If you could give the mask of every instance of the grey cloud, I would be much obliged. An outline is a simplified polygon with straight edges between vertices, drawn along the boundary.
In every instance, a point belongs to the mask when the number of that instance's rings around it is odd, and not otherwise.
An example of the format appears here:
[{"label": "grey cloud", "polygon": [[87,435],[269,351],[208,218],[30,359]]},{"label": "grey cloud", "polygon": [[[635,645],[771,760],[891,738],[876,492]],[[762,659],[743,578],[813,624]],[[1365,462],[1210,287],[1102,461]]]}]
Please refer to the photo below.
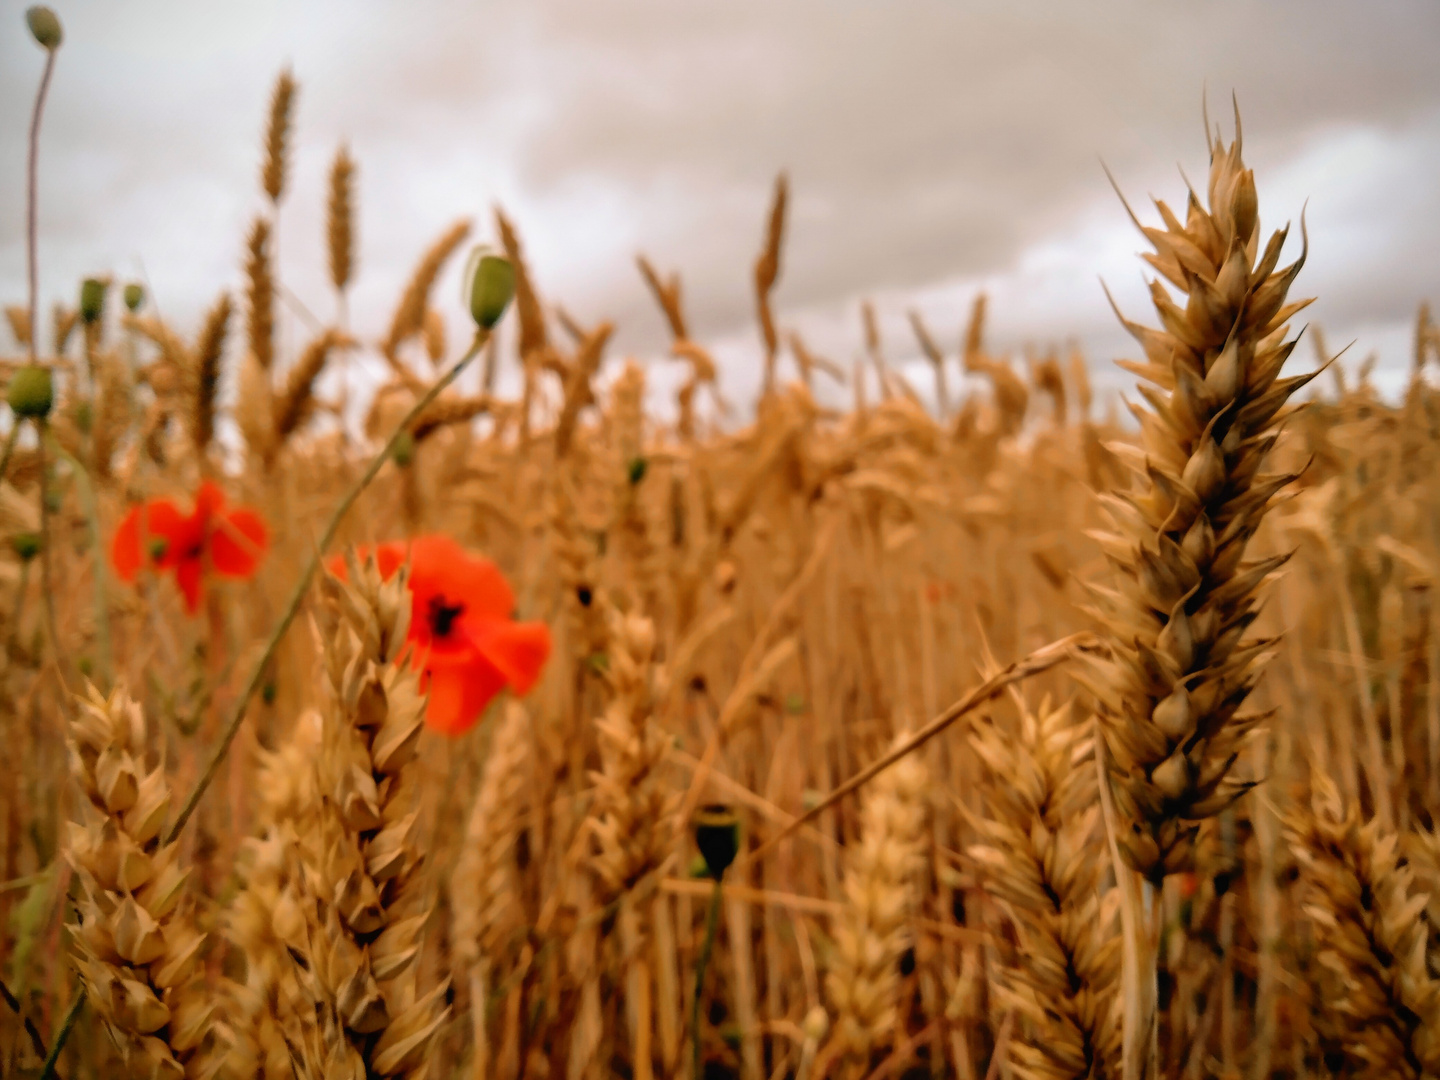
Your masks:
[{"label": "grey cloud", "polygon": [[[1177,160],[1203,174],[1199,97],[1208,84],[1214,118],[1226,122],[1232,87],[1244,106],[1248,152],[1268,213],[1292,217],[1309,194],[1314,260],[1302,281],[1323,294],[1316,316],[1339,325],[1391,326],[1440,289],[1433,253],[1440,235],[1440,75],[1430,55],[1440,35],[1440,8],[1429,2],[1026,5],[919,0],[690,3],[576,0],[530,4],[323,2],[228,6],[220,17],[176,0],[123,5],[56,2],[68,30],[42,148],[45,291],[68,298],[79,275],[108,265],[130,274],[141,257],[168,313],[192,322],[217,288],[236,282],[244,227],[255,209],[259,134],[272,73],[292,61],[302,82],[294,190],[281,218],[285,278],[321,315],[329,311],[322,244],[324,171],[335,143],[349,139],[360,161],[362,270],[353,305],[361,329],[378,332],[417,252],[454,216],[472,214],[486,232],[488,206],[498,198],[517,217],[544,292],[588,320],[617,319],[619,348],[647,351],[663,345],[663,327],[630,261],[638,249],[684,274],[694,325],[743,358],[754,345],[749,277],[775,172],[790,170],[793,199],[779,303],[841,352],[858,346],[857,297],[875,293],[897,335],[911,302],[925,306],[950,339],[975,288],[995,290],[995,330],[1003,344],[1076,335],[1097,356],[1124,348],[1093,278],[1103,270],[1136,303],[1139,247],[1096,162],[1103,155],[1139,209],[1147,191],[1178,200]],[[17,299],[23,287],[21,166],[26,113],[40,58],[20,29],[20,4],[4,5],[0,38],[0,146],[11,179],[0,188],[0,292]],[[454,310],[455,281],[441,298]]]}]

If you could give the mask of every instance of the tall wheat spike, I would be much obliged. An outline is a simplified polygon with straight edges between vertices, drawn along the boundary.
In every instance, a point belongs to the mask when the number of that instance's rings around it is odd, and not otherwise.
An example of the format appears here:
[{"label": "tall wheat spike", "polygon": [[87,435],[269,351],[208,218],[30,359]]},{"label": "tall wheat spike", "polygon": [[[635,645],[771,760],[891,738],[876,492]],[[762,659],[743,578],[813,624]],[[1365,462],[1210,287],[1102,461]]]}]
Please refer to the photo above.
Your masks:
[{"label": "tall wheat spike", "polygon": [[466,221],[459,221],[446,230],[424,253],[411,278],[394,313],[388,333],[381,346],[383,353],[394,362],[399,348],[408,339],[423,332],[429,294],[444,264],[470,233],[470,224]]},{"label": "tall wheat spike", "polygon": [[1182,309],[1157,279],[1150,290],[1164,329],[1150,330],[1121,319],[1146,350],[1146,362],[1126,365],[1144,380],[1139,390],[1150,407],[1133,406],[1142,431],[1142,447],[1114,446],[1131,465],[1139,484],[1125,495],[1104,497],[1115,531],[1096,535],[1118,574],[1115,591],[1100,591],[1098,607],[1114,652],[1092,680],[1119,819],[1118,847],[1129,865],[1153,881],[1191,866],[1198,820],[1221,811],[1252,785],[1231,775],[1247,734],[1262,717],[1242,706],[1270,656],[1268,642],[1244,637],[1257,616],[1260,587],[1286,557],[1245,561],[1246,548],[1273,500],[1293,477],[1260,471],[1277,438],[1276,421],[1288,398],[1313,376],[1278,378],[1295,342],[1285,340],[1288,319],[1309,302],[1286,303],[1286,293],[1305,258],[1275,270],[1287,230],[1276,231],[1261,253],[1254,175],[1243,166],[1238,118],[1235,141],[1227,148],[1217,136],[1212,148],[1207,211],[1192,191],[1184,225],[1159,201],[1166,229],[1141,228],[1157,250],[1145,259],[1188,297]]},{"label": "tall wheat spike", "polygon": [[328,265],[331,282],[337,291],[343,293],[350,283],[354,272],[355,229],[354,222],[354,190],[356,166],[346,146],[342,145],[337,149],[330,172],[327,211],[327,233]]},{"label": "tall wheat spike", "polygon": [[214,436],[216,403],[219,386],[221,361],[232,308],[228,294],[222,294],[208,313],[201,332],[194,347],[189,383],[189,404],[187,416],[192,446],[198,459],[204,460]]},{"label": "tall wheat spike", "polygon": [[287,68],[278,76],[273,90],[268,114],[265,139],[265,156],[262,171],[262,187],[273,205],[278,205],[285,188],[289,164],[288,160],[289,142],[293,106],[297,85],[291,72]]},{"label": "tall wheat spike", "polygon": [[274,364],[274,280],[272,274],[269,249],[271,226],[264,218],[256,218],[247,243],[246,277],[247,321],[248,350],[262,370],[268,372]]}]

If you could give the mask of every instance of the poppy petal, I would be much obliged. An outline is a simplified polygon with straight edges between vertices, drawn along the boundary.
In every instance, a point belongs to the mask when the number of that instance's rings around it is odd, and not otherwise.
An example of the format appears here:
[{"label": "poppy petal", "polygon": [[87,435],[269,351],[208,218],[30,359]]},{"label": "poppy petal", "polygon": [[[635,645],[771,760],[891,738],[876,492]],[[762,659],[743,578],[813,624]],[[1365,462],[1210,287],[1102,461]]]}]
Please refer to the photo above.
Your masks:
[{"label": "poppy petal", "polygon": [[483,624],[478,633],[471,631],[471,640],[479,653],[503,674],[507,683],[515,693],[522,695],[528,693],[538,679],[551,652],[552,641],[549,626],[542,622],[527,622],[523,623],[492,621]]},{"label": "poppy petal", "polygon": [[411,547],[412,572],[411,583],[420,610],[427,608],[431,596],[444,596],[448,602],[463,604],[468,615],[492,619],[508,619],[514,611],[514,593],[499,568],[490,560],[471,554],[448,535],[438,534],[415,538]]},{"label": "poppy petal", "polygon": [[143,564],[142,547],[140,537],[140,526],[141,506],[135,505],[128,511],[117,528],[112,540],[111,560],[118,577],[127,582],[133,582]]},{"label": "poppy petal", "polygon": [[203,565],[200,559],[189,558],[178,561],[175,572],[177,584],[183,595],[187,612],[192,615],[197,612],[201,598],[203,575]]},{"label": "poppy petal", "polygon": [[226,514],[217,524],[211,535],[210,550],[211,564],[216,571],[227,576],[247,577],[253,574],[268,545],[268,530],[263,519],[253,510],[241,508]]},{"label": "poppy petal", "polygon": [[505,677],[482,657],[473,654],[468,660],[437,662],[438,658],[432,657],[425,682],[428,693],[426,712],[426,726],[446,735],[456,736],[464,733],[479,719],[488,705],[505,685]]},{"label": "poppy petal", "polygon": [[195,517],[202,522],[219,513],[225,507],[226,497],[222,488],[212,480],[204,480],[197,491],[195,503]]},{"label": "poppy petal", "polygon": [[374,550],[374,557],[382,579],[388,580],[406,561],[409,556],[406,544],[396,541],[377,544]]}]

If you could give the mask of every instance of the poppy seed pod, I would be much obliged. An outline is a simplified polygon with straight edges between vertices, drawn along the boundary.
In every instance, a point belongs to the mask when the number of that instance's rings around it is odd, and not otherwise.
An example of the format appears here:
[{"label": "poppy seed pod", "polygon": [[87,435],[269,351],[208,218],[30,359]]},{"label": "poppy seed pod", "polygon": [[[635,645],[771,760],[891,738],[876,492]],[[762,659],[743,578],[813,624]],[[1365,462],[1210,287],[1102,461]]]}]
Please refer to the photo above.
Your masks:
[{"label": "poppy seed pod", "polygon": [[144,288],[140,284],[132,282],[126,285],[123,291],[123,299],[128,310],[133,313],[137,311],[143,303],[145,298]]},{"label": "poppy seed pod", "polygon": [[515,273],[512,264],[502,256],[491,253],[485,247],[479,247],[472,254],[467,276],[469,284],[468,303],[472,316],[479,327],[490,330],[499,321],[513,296],[515,288]]},{"label": "poppy seed pod", "polygon": [[22,561],[28,562],[40,553],[42,545],[41,537],[38,533],[30,532],[21,532],[11,537],[10,543],[13,551]]},{"label": "poppy seed pod", "polygon": [[695,840],[713,879],[719,880],[738,854],[740,840],[738,819],[731,809],[723,804],[711,804],[701,809],[695,819]]},{"label": "poppy seed pod", "polygon": [[50,369],[31,363],[21,368],[12,376],[7,393],[7,401],[17,417],[43,418],[50,413],[53,403],[53,381]]},{"label": "poppy seed pod", "polygon": [[396,440],[391,456],[396,466],[401,468],[408,467],[413,461],[415,450],[415,442],[413,434],[408,431],[403,431]]},{"label": "poppy seed pod", "polygon": [[95,323],[102,316],[107,288],[106,282],[96,278],[87,278],[81,283],[79,307],[81,320],[88,325]]},{"label": "poppy seed pod", "polygon": [[26,22],[34,39],[45,49],[52,51],[58,48],[63,38],[62,28],[58,18],[52,9],[41,5],[35,5],[26,10]]}]

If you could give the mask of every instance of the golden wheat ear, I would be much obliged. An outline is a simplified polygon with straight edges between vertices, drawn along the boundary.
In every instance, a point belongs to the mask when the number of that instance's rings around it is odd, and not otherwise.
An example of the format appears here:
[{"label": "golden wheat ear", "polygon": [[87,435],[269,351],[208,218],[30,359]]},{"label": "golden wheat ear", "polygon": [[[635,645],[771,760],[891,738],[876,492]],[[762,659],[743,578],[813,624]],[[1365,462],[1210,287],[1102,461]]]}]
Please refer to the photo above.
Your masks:
[{"label": "golden wheat ear", "polygon": [[987,721],[971,735],[971,744],[985,768],[984,794],[989,816],[973,820],[981,840],[966,851],[986,889],[1008,906],[1020,943],[1002,972],[995,995],[998,1006],[1019,1018],[1010,1043],[1010,1065],[1021,1080],[1066,1076],[1119,1076],[1121,1053],[1119,938],[1115,890],[1101,895],[1104,862],[1094,857],[1099,833],[1099,808],[1092,752],[1093,724],[1076,722],[1069,704],[1051,708],[1047,701],[1035,714],[1025,708],[1018,738]]},{"label": "golden wheat ear", "polygon": [[139,704],[119,687],[107,697],[91,686],[79,704],[68,735],[71,777],[80,795],[81,820],[70,823],[66,854],[78,881],[72,958],[88,1000],[129,1066],[146,1075],[177,1078],[208,1074],[213,1069],[224,1029],[214,1023],[214,998],[207,988],[201,956],[206,937],[195,925],[193,901],[177,844],[163,845],[162,838],[171,807],[171,793],[163,765],[145,769],[146,722]]},{"label": "golden wheat ear", "polygon": [[1418,1080],[1440,1073],[1440,981],[1427,963],[1427,926],[1421,915],[1431,898],[1416,888],[1414,869],[1400,851],[1399,837],[1375,820],[1363,821],[1354,806],[1346,806],[1334,783],[1317,775],[1312,805],[1291,808],[1285,827],[1302,875],[1305,914],[1312,923],[1320,951],[1321,980],[1315,1023],[1320,1039],[1342,1048],[1348,1066],[1358,1074]]},{"label": "golden wheat ear", "polygon": [[[928,769],[913,752],[876,776],[863,791],[858,838],[844,850],[844,906],[831,928],[835,946],[824,982],[833,1020],[828,1053],[868,1066],[872,1054],[888,1046],[897,1027],[901,957],[912,944],[911,920],[915,909],[917,880],[924,863],[925,829],[928,816]],[[910,733],[901,731],[894,739],[891,750],[904,745]]]},{"label": "golden wheat ear", "polygon": [[423,724],[424,701],[415,671],[401,661],[412,606],[403,572],[383,581],[376,564],[351,565],[347,581],[326,579],[327,608],[319,620],[326,701],[315,767],[319,809],[306,847],[299,897],[305,931],[302,946],[291,950],[297,961],[299,986],[319,1022],[319,1035],[306,1052],[305,1069],[320,1076],[331,1061],[362,1062],[365,1075],[415,1077],[423,1074],[436,1035],[449,1013],[440,1000],[447,984],[421,989],[418,968],[422,930],[430,916],[432,901],[419,832],[419,794],[415,755]]},{"label": "golden wheat ear", "polygon": [[1246,549],[1274,498],[1295,477],[1263,472],[1286,400],[1313,376],[1279,377],[1296,342],[1286,339],[1289,318],[1309,301],[1286,303],[1286,294],[1306,256],[1276,270],[1286,230],[1277,231],[1261,253],[1254,175],[1242,163],[1238,138],[1232,146],[1213,145],[1207,210],[1192,192],[1183,224],[1162,202],[1156,202],[1166,228],[1141,228],[1156,250],[1146,260],[1186,297],[1182,307],[1157,279],[1150,287],[1162,330],[1124,323],[1145,349],[1146,363],[1128,366],[1141,377],[1145,404],[1131,406],[1141,426],[1141,446],[1113,448],[1131,463],[1137,483],[1121,500],[1108,500],[1114,530],[1097,536],[1117,575],[1119,589],[1103,597],[1100,608],[1113,656],[1092,661],[1108,770],[1120,819],[1118,842],[1126,863],[1153,880],[1192,866],[1197,820],[1216,814],[1252,785],[1231,772],[1261,715],[1242,707],[1270,658],[1268,643],[1245,636],[1257,616],[1261,589],[1286,556],[1246,561]]}]

